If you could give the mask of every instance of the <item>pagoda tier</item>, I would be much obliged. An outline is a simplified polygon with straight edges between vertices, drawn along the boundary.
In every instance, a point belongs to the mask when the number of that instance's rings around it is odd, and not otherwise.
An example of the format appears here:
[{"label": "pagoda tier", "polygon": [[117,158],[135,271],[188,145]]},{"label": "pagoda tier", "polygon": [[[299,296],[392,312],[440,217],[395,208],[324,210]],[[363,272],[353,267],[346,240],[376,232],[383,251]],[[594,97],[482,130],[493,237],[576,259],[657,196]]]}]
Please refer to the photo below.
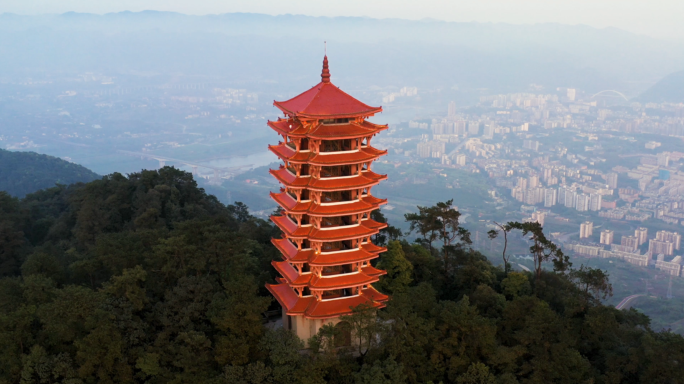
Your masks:
[{"label": "pagoda tier", "polygon": [[388,298],[371,287],[385,272],[370,265],[385,248],[374,245],[370,240],[388,225],[371,219],[371,213],[388,201],[372,196],[371,188],[388,177],[371,171],[373,162],[388,152],[371,147],[371,138],[388,127],[365,121],[369,117],[383,110],[379,107],[372,107],[355,99],[332,84],[325,57],[321,83],[290,100],[274,103],[286,116],[267,124],[283,138],[283,142],[268,148],[285,163],[277,169],[268,171],[283,185],[279,193],[271,193],[271,197],[282,209],[281,213],[270,218],[282,232],[282,238],[271,240],[282,255],[282,260],[271,263],[281,277],[277,278],[277,284],[268,284],[267,288],[283,307],[284,320],[302,339],[307,339],[323,325],[320,320],[334,322],[337,317],[351,313],[354,307],[365,303],[379,309]]},{"label": "pagoda tier", "polygon": [[298,202],[295,197],[285,192],[279,193],[271,193],[271,198],[275,200],[283,209],[287,214],[305,214],[309,216],[319,216],[324,217],[365,213],[378,209],[382,205],[387,203],[387,199],[380,199],[370,195],[362,196],[357,199],[350,201],[343,201],[323,203],[317,203],[311,200],[301,201]]},{"label": "pagoda tier", "polygon": [[376,308],[384,307],[384,302],[388,301],[388,296],[380,293],[371,286],[360,288],[358,294],[353,296],[347,297],[336,298],[325,300],[318,300],[317,297],[312,295],[300,297],[287,283],[280,284],[267,284],[267,287],[284,309],[288,316],[304,316],[311,319],[327,319],[334,318],[351,313],[350,309],[358,306],[362,304],[368,304]]},{"label": "pagoda tier", "polygon": [[377,159],[387,154],[386,150],[382,151],[371,147],[362,147],[359,149],[349,151],[331,152],[315,153],[308,150],[298,152],[287,144],[282,143],[276,146],[269,145],[269,150],[285,162],[295,164],[304,164],[324,166],[329,166],[353,164],[366,163]]},{"label": "pagoda tier", "polygon": [[312,224],[300,225],[289,218],[285,216],[271,216],[271,220],[278,226],[289,239],[306,239],[312,241],[337,241],[364,238],[377,234],[379,230],[387,227],[387,223],[379,223],[371,219],[366,219],[354,224],[325,227],[318,227]]},{"label": "pagoda tier", "polygon": [[280,183],[291,189],[307,189],[313,191],[340,191],[371,187],[376,185],[381,181],[387,179],[387,175],[379,175],[369,170],[365,170],[348,176],[344,176],[317,178],[310,175],[302,176],[298,176],[288,169],[284,167],[277,170],[270,170],[269,173],[275,177]]},{"label": "pagoda tier", "polygon": [[283,255],[284,259],[296,266],[300,264],[302,265],[307,264],[312,267],[321,266],[331,266],[338,265],[345,262],[350,263],[355,263],[368,261],[379,257],[379,254],[387,250],[383,247],[379,247],[371,243],[360,243],[360,247],[348,249],[325,250],[317,252],[313,248],[299,249],[290,240],[286,239],[272,239],[272,243],[278,248]]},{"label": "pagoda tier", "polygon": [[361,119],[360,121],[350,121],[331,124],[315,123],[304,124],[294,119],[279,119],[273,122],[269,121],[268,125],[277,132],[283,136],[295,139],[299,138],[320,139],[330,140],[331,139],[349,139],[360,138],[374,135],[388,128],[387,125],[377,125]]}]

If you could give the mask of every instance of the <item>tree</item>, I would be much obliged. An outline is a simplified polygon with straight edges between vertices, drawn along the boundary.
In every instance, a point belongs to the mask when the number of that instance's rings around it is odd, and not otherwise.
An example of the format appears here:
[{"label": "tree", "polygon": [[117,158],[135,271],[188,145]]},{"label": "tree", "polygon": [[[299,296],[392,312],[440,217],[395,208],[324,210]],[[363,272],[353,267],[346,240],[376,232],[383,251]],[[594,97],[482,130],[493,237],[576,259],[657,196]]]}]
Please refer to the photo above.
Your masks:
[{"label": "tree", "polygon": [[[373,236],[373,243],[377,245],[383,246],[387,244],[388,241],[394,241],[400,238],[402,234],[400,229],[389,224],[388,226],[380,230],[379,233]],[[375,221],[381,223],[388,223],[386,218],[379,209],[371,212],[370,218]]]},{"label": "tree", "polygon": [[517,222],[510,222],[506,225],[511,229],[517,229],[522,231],[523,236],[528,236],[532,243],[530,250],[534,258],[535,270],[535,279],[539,281],[542,271],[542,263],[551,260],[554,265],[554,271],[562,272],[571,266],[569,259],[555,244],[547,239],[543,232],[542,226],[536,222],[521,223]]},{"label": "tree", "polygon": [[411,276],[413,271],[413,265],[407,260],[400,242],[395,240],[388,243],[388,250],[381,255],[377,267],[380,269],[387,271],[387,275],[381,277],[380,281],[376,286],[382,291],[392,294],[406,290],[412,280]]},{"label": "tree", "polygon": [[[512,228],[508,224],[504,225],[494,222],[495,225],[499,227],[500,231],[504,234],[504,246],[502,252],[502,256],[504,267],[504,274],[507,274],[510,269],[510,265],[508,261],[510,256],[506,256],[506,253],[508,241],[507,236]],[[497,237],[499,232],[495,230],[490,230],[488,232],[488,236],[492,241]]]},{"label": "tree", "polygon": [[439,202],[435,205],[431,207],[424,207],[418,206],[419,213],[409,213],[405,214],[405,218],[410,224],[410,233],[416,230],[421,234],[420,244],[427,245],[432,253],[433,247],[432,243],[438,239],[442,240],[443,244],[442,251],[443,262],[445,271],[449,273],[451,267],[449,254],[459,247],[454,245],[454,241],[458,239],[465,245],[471,244],[470,235],[468,231],[459,225],[460,212],[452,208],[453,199],[443,202]]}]

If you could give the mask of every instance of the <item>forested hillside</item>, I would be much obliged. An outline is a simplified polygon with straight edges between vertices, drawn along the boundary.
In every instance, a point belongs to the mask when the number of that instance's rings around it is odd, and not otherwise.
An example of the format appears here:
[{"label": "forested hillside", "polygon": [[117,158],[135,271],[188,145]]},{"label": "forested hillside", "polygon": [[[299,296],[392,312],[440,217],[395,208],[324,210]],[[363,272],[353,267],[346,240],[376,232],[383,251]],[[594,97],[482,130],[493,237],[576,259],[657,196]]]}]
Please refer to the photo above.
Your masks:
[{"label": "forested hillside", "polygon": [[101,177],[85,167],[54,157],[33,152],[15,152],[0,149],[0,191],[5,191],[14,196],[21,197],[39,190],[52,187],[56,184],[62,184],[67,185],[75,183],[91,181]]},{"label": "forested hillside", "polygon": [[680,383],[684,377],[684,339],[677,335],[650,331],[648,318],[634,311],[620,311],[600,305],[597,297],[611,292],[603,273],[586,269],[569,270],[567,260],[530,226],[505,227],[511,231],[525,231],[547,256],[539,260],[550,269],[518,274],[495,266],[468,246],[468,234],[458,226],[458,215],[445,204],[421,208],[407,218],[422,241],[412,245],[400,239],[401,232],[387,231],[376,239],[389,245],[378,263],[390,273],[377,286],[393,296],[386,309],[376,315],[360,307],[348,318],[354,342],[352,347],[339,347],[335,328],[325,327],[309,342],[310,350],[302,354],[303,342],[287,331],[270,327],[262,314],[276,305],[262,286],[275,277],[270,262],[279,256],[269,241],[278,231],[267,222],[250,216],[244,204],[225,206],[198,188],[191,175],[169,167],[123,176],[117,173],[83,185],[58,186],[32,194],[21,200],[0,192],[0,383],[297,383],[636,383]]}]

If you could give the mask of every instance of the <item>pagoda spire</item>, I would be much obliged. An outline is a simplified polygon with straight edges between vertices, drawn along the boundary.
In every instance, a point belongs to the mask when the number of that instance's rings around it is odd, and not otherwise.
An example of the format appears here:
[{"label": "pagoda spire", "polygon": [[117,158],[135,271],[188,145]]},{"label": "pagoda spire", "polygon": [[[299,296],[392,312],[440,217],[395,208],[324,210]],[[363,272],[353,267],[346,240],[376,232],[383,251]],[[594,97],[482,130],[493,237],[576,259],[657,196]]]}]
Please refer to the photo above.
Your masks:
[{"label": "pagoda spire", "polygon": [[321,78],[323,83],[330,83],[330,78],[331,76],[329,71],[327,55],[324,56],[323,65],[323,69],[321,74]]}]

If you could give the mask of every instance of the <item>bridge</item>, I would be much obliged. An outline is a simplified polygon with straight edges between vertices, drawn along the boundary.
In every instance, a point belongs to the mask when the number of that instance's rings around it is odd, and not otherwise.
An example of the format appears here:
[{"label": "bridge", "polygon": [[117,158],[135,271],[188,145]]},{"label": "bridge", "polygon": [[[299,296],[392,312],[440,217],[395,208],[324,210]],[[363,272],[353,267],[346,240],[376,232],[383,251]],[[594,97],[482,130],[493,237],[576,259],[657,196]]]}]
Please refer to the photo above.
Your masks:
[{"label": "bridge", "polygon": [[647,295],[645,294],[634,294],[636,295],[631,295],[624,298],[621,302],[617,304],[615,308],[619,310],[623,309],[634,300],[639,297],[644,297]]},{"label": "bridge", "polygon": [[629,99],[622,93],[618,91],[614,90],[603,90],[591,96],[590,98],[595,98],[596,96],[608,94],[612,94],[617,95],[623,98],[625,101],[629,101]]},{"label": "bridge", "polygon": [[201,168],[209,169],[213,171],[213,178],[211,181],[215,183],[219,182],[220,178],[229,178],[235,176],[240,169],[251,167],[253,164],[248,164],[235,167],[216,167],[209,165],[163,156],[161,156],[149,153],[129,151],[123,150],[118,150],[117,152],[128,155],[134,156],[138,156],[144,159],[158,160],[160,168],[165,166],[167,162],[177,163],[191,167],[193,176],[198,176],[199,174],[198,170]]}]

